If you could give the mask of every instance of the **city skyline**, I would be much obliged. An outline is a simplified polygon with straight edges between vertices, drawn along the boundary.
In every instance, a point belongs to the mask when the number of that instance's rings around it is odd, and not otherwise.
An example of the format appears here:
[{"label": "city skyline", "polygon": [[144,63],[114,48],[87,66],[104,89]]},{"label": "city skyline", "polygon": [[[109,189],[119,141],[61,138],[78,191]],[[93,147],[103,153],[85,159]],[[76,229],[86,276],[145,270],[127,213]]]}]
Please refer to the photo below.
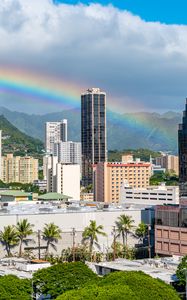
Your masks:
[{"label": "city skyline", "polygon": [[79,5],[77,1],[57,1],[53,2],[48,0],[35,1],[21,0],[14,1],[3,0],[0,4],[0,36],[1,40],[0,51],[0,106],[4,106],[12,110],[34,113],[47,113],[80,106],[80,93],[90,87],[99,86],[108,93],[108,108],[116,112],[141,111],[155,111],[160,112],[170,110],[182,111],[183,100],[186,96],[186,85],[185,80],[187,73],[185,66],[187,61],[187,27],[184,23],[184,13],[186,6],[183,0],[180,6],[174,0],[171,5],[167,0],[161,8],[161,0],[151,9],[147,1],[142,2],[141,9],[137,1],[127,1],[123,4],[119,1],[105,1],[90,1],[89,6],[87,1]]}]

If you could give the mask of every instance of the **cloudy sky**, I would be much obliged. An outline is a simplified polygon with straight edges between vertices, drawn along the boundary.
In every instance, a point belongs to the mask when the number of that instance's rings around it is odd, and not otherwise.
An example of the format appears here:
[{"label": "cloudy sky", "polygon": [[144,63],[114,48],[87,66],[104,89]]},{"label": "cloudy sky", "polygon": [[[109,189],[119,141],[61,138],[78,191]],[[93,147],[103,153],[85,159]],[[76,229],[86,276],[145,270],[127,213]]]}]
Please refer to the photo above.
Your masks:
[{"label": "cloudy sky", "polygon": [[[161,0],[94,1],[90,2],[39,0],[0,0],[0,105],[13,109],[23,111],[43,113],[63,109],[63,104],[43,105],[40,101],[33,101],[31,96],[17,92],[1,89],[1,80],[7,79],[1,69],[19,69],[40,74],[44,74],[52,78],[65,79],[77,92],[85,87],[100,87],[107,92],[111,102],[115,103],[111,108],[119,112],[132,111],[153,111],[182,110],[187,93],[187,22],[186,13],[187,7],[186,0],[175,1]],[[28,97],[29,101],[24,101]]]}]

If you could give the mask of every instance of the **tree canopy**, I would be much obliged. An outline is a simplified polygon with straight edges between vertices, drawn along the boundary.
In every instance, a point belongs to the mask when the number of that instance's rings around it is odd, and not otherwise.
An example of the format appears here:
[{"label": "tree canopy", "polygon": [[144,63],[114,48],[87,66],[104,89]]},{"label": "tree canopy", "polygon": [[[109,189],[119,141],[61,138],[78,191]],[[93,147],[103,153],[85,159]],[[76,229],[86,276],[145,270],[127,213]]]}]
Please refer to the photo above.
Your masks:
[{"label": "tree canopy", "polygon": [[65,292],[69,290],[76,289],[82,287],[86,284],[90,282],[97,282],[98,276],[91,271],[86,265],[80,262],[75,263],[66,263],[58,264],[48,268],[37,271],[33,276],[33,280],[34,284],[37,288],[37,292],[46,295],[50,294],[53,299]]},{"label": "tree canopy", "polygon": [[176,274],[179,280],[179,284],[181,285],[185,285],[186,283],[186,274],[185,274],[187,271],[187,256],[184,256],[181,261],[179,265],[178,266]]},{"label": "tree canopy", "polygon": [[165,182],[166,186],[177,186],[179,183],[179,177],[173,172],[159,172],[155,174],[150,178],[150,185],[159,185],[163,182]]},{"label": "tree canopy", "polygon": [[31,298],[31,284],[30,280],[26,279],[19,279],[18,277],[11,275],[8,275],[0,277],[0,299],[3,300],[30,300]]},{"label": "tree canopy", "polygon": [[104,286],[102,287],[94,285],[92,286],[86,287],[79,290],[66,292],[66,293],[61,296],[58,297],[57,300],[89,300],[87,299],[96,300],[94,299],[101,300],[124,300],[122,299],[129,300],[140,300],[140,298],[136,296],[128,286],[114,285],[116,286],[110,285]]},{"label": "tree canopy", "polygon": [[155,279],[147,275],[142,272],[133,271],[131,272],[115,272],[105,276],[101,278],[97,285],[88,285],[81,289],[65,293],[57,298],[57,300],[82,300],[86,299],[99,300],[137,300],[171,300],[178,300],[180,299],[175,290],[170,286],[158,279]]}]

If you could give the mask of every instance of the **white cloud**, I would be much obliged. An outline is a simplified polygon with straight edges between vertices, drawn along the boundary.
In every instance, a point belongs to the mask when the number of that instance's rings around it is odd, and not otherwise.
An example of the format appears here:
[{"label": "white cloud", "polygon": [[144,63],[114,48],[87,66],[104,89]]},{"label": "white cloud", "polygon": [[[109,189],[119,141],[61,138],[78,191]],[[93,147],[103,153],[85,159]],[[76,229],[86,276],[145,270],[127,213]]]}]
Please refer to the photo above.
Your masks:
[{"label": "white cloud", "polygon": [[154,109],[159,108],[169,109],[178,108],[182,105],[186,93],[187,63],[187,26],[161,24],[157,22],[147,22],[127,11],[121,11],[111,6],[104,7],[98,4],[92,4],[88,6],[81,5],[54,5],[52,1],[46,0],[0,0],[0,64],[6,62],[44,70],[49,73],[62,75],[74,81],[82,82],[90,86],[101,86],[109,93],[124,100],[124,111],[131,99],[142,104],[142,106]]}]

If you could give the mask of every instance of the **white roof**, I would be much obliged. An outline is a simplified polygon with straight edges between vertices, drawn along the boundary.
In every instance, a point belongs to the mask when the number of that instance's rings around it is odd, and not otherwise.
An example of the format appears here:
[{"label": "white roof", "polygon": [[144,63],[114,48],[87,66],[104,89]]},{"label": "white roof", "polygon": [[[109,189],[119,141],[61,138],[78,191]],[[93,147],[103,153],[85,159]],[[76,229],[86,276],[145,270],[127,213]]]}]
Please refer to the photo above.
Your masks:
[{"label": "white roof", "polygon": [[154,278],[158,278],[169,284],[169,283],[177,281],[177,278],[175,274],[176,272],[177,267],[180,261],[173,258],[164,258],[160,259],[144,259],[131,261],[126,259],[119,259],[112,262],[108,262],[98,263],[94,264],[105,268],[107,268],[112,269],[120,271],[141,271],[149,275]]}]

